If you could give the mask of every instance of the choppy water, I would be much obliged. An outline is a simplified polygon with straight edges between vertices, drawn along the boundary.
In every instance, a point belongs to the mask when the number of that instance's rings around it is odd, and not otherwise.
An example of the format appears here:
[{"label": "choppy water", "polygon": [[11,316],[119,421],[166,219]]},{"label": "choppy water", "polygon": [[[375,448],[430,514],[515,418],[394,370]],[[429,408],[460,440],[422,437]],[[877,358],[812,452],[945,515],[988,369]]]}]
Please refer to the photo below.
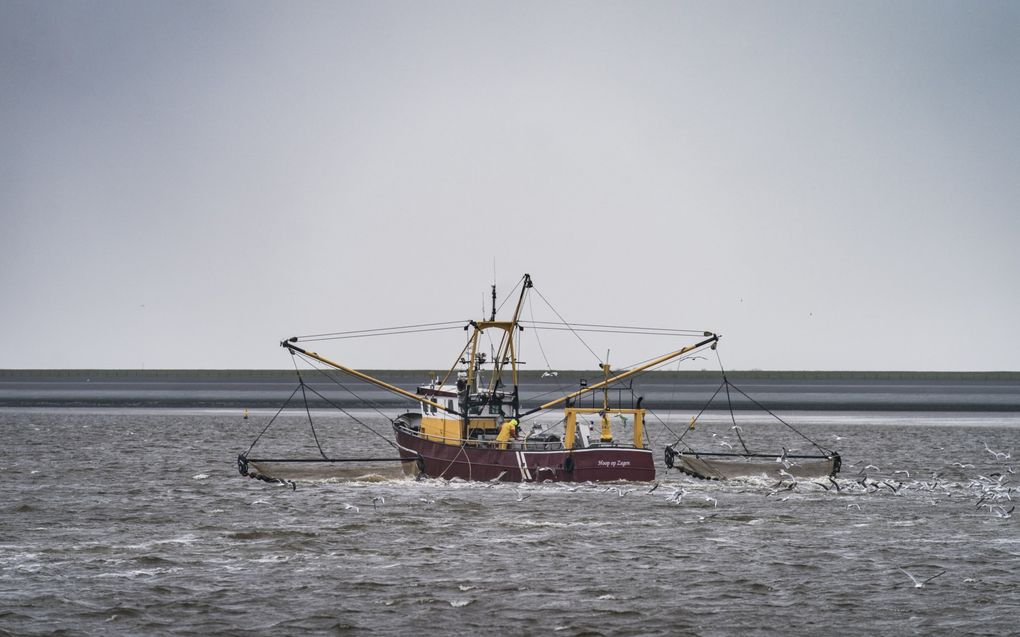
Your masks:
[{"label": "choppy water", "polygon": [[[261,412],[246,422],[235,412],[92,410],[0,410],[0,634],[459,634],[812,635],[828,633],[855,635],[999,635],[1020,633],[1020,531],[1005,493],[1018,483],[1011,458],[997,460],[984,448],[1012,453],[1020,432],[1020,415],[815,413],[793,416],[790,421],[843,453],[840,490],[804,483],[776,494],[768,481],[705,482],[662,472],[658,485],[481,484],[385,478],[299,484],[295,491],[239,477],[233,463],[266,421]],[[265,445],[282,444],[303,427],[293,416],[266,435]],[[343,415],[317,420],[322,438],[350,424]],[[382,441],[358,427],[356,449]],[[921,578],[946,573],[916,589],[900,567]],[[361,417],[386,432],[381,417]],[[296,445],[307,451],[311,440],[302,433]],[[868,464],[869,486],[856,483]],[[659,431],[656,449],[671,440]]]}]

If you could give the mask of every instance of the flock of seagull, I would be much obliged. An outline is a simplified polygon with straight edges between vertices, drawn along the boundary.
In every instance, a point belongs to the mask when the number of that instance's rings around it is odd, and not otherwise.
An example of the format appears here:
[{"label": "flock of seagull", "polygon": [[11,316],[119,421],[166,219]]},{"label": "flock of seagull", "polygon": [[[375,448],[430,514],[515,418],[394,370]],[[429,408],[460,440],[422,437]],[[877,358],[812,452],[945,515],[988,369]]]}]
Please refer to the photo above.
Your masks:
[{"label": "flock of seagull", "polygon": [[[1015,510],[1012,476],[1016,474],[1011,452],[995,451],[985,443],[984,448],[994,462],[1003,463],[1002,470],[963,479],[946,479],[937,472],[932,474],[930,479],[912,479],[908,470],[894,470],[884,478],[871,477],[882,472],[879,467],[869,463],[860,468],[854,478],[799,479],[787,469],[795,469],[796,464],[787,459],[787,449],[775,461],[783,466],[779,470],[780,480],[765,491],[765,498],[774,497],[781,502],[788,501],[793,494],[819,490],[839,492],[845,495],[868,495],[884,492],[897,497],[908,491],[922,494],[932,506],[937,506],[943,499],[956,498],[958,502],[961,488],[975,498],[974,509],[987,511],[988,515],[1003,519],[1011,519]],[[693,494],[681,483],[668,485],[657,481],[648,488],[614,485],[606,487],[589,483],[559,486],[568,491],[598,491],[623,497],[636,492],[642,495],[649,495],[664,487],[658,494],[670,503],[692,505],[715,508],[719,506],[718,499],[705,494]],[[927,577],[916,576],[901,566],[899,570],[909,578],[914,588],[923,588],[947,571],[943,571]],[[976,468],[972,463],[953,462],[951,466],[958,473]],[[532,497],[532,493],[515,487],[516,502],[522,502]],[[374,496],[371,504],[375,510],[387,501],[381,496]],[[437,500],[433,497],[423,496],[418,498],[425,506],[433,505]],[[344,510],[360,513],[360,507],[350,503],[343,503]],[[863,511],[860,502],[846,504],[846,510]],[[499,482],[498,478],[479,485],[489,489]],[[714,516],[698,516],[700,521]],[[859,462],[847,467],[853,470]]]}]

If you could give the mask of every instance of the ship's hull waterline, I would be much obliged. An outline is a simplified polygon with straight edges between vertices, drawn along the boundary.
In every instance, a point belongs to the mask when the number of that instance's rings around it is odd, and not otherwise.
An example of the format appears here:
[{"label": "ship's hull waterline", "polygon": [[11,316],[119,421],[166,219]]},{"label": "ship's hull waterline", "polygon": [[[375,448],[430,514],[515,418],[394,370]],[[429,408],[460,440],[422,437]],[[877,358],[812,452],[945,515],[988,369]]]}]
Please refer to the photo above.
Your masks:
[{"label": "ship's hull waterline", "polygon": [[458,479],[473,481],[558,482],[653,481],[657,475],[651,450],[625,447],[602,446],[565,450],[531,450],[509,447],[505,449],[477,446],[471,444],[453,445],[429,440],[406,428],[398,421],[394,426],[397,443],[401,456],[415,462],[403,463],[406,471],[412,471],[431,478]]}]

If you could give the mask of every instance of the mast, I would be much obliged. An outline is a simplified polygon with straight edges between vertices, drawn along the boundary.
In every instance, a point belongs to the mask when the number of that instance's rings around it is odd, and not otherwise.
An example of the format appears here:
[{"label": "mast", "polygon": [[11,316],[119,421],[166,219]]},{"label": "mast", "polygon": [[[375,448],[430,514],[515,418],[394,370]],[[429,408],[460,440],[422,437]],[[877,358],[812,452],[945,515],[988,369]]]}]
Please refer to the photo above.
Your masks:
[{"label": "mast", "polygon": [[[521,290],[512,319],[506,329],[505,338],[501,340],[500,347],[497,351],[497,358],[494,362],[493,379],[492,384],[500,376],[504,365],[508,360],[511,364],[512,378],[512,383],[515,388],[518,383],[518,372],[514,340],[514,336],[520,327],[519,320],[525,298],[528,290],[533,287],[530,274],[525,273]],[[495,314],[493,311],[493,319]]]},{"label": "mast", "polygon": [[[478,341],[481,333],[488,329],[501,329],[503,333],[498,347],[491,362],[494,366],[487,391],[491,392],[496,390],[496,383],[500,378],[505,364],[509,362],[511,366],[512,384],[516,390],[518,383],[518,368],[516,356],[516,348],[514,336],[520,328],[519,321],[527,291],[531,289],[533,285],[530,275],[526,273],[523,278],[522,288],[511,321],[495,321],[495,299],[490,320],[473,321],[469,324],[474,328],[470,345],[471,353],[468,370],[468,385],[476,390],[476,379],[480,364],[480,356],[484,356],[478,352]],[[495,285],[492,290],[495,294]]]}]

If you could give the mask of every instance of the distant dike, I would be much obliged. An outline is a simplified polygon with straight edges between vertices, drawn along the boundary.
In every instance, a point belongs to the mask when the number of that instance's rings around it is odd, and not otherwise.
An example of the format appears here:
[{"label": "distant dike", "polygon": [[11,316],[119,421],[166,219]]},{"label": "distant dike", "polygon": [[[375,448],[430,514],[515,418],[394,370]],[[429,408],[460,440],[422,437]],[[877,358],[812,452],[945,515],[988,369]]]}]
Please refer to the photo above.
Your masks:
[{"label": "distant dike", "polygon": [[[42,370],[0,370],[0,408],[90,407],[279,408],[297,388],[295,370],[125,370],[101,369]],[[726,372],[730,382],[743,387],[774,410],[869,411],[1020,412],[1020,372],[818,371],[790,371],[739,370]],[[722,409],[726,403],[710,402],[721,382],[720,371],[656,371],[643,374],[634,389],[647,399],[645,404],[656,409]],[[307,399],[312,407],[406,406],[406,399],[335,372],[302,369],[302,378],[322,392]],[[526,405],[551,393],[563,394],[583,384],[595,382],[602,376],[598,370],[562,370],[553,375],[537,370],[521,371],[519,381],[521,399]],[[409,391],[446,372],[438,370],[365,370],[373,376]],[[730,404],[737,410],[759,409],[750,399],[732,394]]]},{"label": "distant dike", "polygon": [[[294,370],[166,369],[52,369],[48,370],[22,369],[0,369],[0,380],[12,381],[115,380],[223,381],[246,380],[277,380],[294,378]],[[799,371],[731,370],[726,373],[731,380],[843,381],[979,381],[1020,382],[1020,371],[986,371],[964,372],[940,371]],[[422,382],[432,375],[443,374],[446,370],[407,370],[365,369],[365,373],[394,381]],[[720,373],[715,370],[698,371],[662,371],[646,372],[657,377],[710,381],[720,379]],[[599,378],[599,370],[566,370],[557,372],[562,379]],[[521,370],[521,380],[539,381],[543,372],[532,370]],[[316,370],[302,370],[303,375],[313,377],[322,373]]]}]

